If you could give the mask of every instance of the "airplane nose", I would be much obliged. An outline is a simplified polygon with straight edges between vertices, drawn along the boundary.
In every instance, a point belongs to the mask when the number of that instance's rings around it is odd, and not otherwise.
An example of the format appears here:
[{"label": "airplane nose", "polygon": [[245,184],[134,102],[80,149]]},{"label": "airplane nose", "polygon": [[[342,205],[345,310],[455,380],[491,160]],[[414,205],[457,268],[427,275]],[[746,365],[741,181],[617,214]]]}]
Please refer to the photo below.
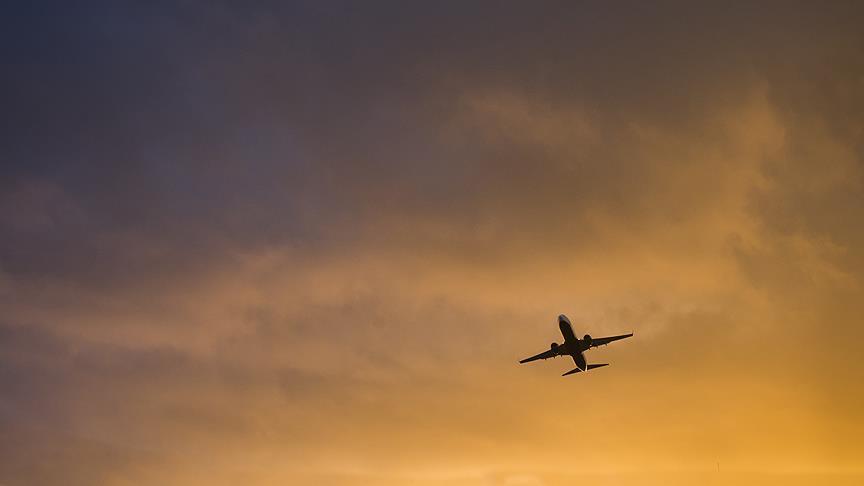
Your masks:
[{"label": "airplane nose", "polygon": [[570,324],[570,322],[566,315],[562,314],[558,316],[559,323],[564,322],[568,324]]}]

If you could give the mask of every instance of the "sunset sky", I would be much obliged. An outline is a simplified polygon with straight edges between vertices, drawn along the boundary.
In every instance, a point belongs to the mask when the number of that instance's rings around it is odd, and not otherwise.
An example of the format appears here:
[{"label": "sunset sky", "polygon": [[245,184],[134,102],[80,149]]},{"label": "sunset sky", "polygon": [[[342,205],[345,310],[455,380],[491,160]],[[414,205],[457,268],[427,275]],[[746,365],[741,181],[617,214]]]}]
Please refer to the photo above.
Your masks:
[{"label": "sunset sky", "polygon": [[[864,485],[864,2],[680,2],[232,2],[217,0],[106,2],[7,2],[0,9],[0,333],[0,485],[601,486]],[[570,358],[516,364],[561,339],[556,317],[568,314],[578,336],[635,332],[635,337],[586,353],[589,361],[611,366],[562,378],[574,366]]]}]

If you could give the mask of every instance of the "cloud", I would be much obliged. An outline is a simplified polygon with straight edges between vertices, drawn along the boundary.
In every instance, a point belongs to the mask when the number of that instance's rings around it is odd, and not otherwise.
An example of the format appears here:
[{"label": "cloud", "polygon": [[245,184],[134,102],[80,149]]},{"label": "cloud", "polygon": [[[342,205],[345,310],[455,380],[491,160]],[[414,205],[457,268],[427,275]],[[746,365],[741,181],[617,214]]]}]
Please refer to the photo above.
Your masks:
[{"label": "cloud", "polygon": [[[861,283],[861,56],[856,7],[715,9],[503,4],[498,7],[259,5],[242,9],[222,4],[188,2],[138,8],[80,8],[62,26],[35,11],[21,12],[14,75],[2,82],[12,96],[3,132],[4,175],[0,187],[0,421],[8,432],[0,451],[0,483],[229,484],[566,484],[573,481],[669,484],[714,475],[718,459],[732,475],[717,483],[798,481],[810,474],[858,474],[861,363],[857,356]],[[562,360],[522,368],[514,362],[559,340],[553,318],[563,311],[591,335],[636,330],[636,338],[588,357],[612,363],[607,372],[564,380]]]}]

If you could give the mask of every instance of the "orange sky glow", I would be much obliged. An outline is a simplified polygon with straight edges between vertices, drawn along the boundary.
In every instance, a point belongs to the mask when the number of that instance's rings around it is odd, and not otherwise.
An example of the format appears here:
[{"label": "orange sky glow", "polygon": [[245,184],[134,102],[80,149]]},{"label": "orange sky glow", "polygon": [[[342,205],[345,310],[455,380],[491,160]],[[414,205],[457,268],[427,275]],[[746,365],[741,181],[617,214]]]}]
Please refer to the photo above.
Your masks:
[{"label": "orange sky glow", "polygon": [[[4,82],[0,216],[0,485],[87,484],[392,486],[715,485],[864,484],[864,106],[864,12],[859,4],[663,5],[590,3],[406,4],[181,2],[139,7],[94,4],[48,12],[24,6],[3,16],[13,74]],[[562,378],[574,366],[568,358],[517,364],[560,340],[556,317],[567,314],[578,336],[635,333],[634,338],[587,352],[587,359],[611,366]]]}]

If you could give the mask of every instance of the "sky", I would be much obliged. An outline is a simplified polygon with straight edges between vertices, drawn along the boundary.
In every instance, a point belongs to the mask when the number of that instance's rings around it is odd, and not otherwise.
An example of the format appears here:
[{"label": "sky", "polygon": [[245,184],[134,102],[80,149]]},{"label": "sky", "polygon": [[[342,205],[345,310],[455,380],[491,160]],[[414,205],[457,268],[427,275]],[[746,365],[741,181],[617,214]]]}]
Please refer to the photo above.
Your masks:
[{"label": "sky", "polygon": [[[144,2],[6,2],[0,9],[0,107],[0,485],[278,485],[364,486],[747,485],[861,484],[864,480],[864,322],[864,9],[860,2],[342,2],[243,2],[189,0]],[[611,366],[562,378],[574,365],[564,357],[520,366],[517,361],[561,341],[556,316],[568,315],[578,336],[635,333],[634,338],[588,352],[588,361]]]}]

